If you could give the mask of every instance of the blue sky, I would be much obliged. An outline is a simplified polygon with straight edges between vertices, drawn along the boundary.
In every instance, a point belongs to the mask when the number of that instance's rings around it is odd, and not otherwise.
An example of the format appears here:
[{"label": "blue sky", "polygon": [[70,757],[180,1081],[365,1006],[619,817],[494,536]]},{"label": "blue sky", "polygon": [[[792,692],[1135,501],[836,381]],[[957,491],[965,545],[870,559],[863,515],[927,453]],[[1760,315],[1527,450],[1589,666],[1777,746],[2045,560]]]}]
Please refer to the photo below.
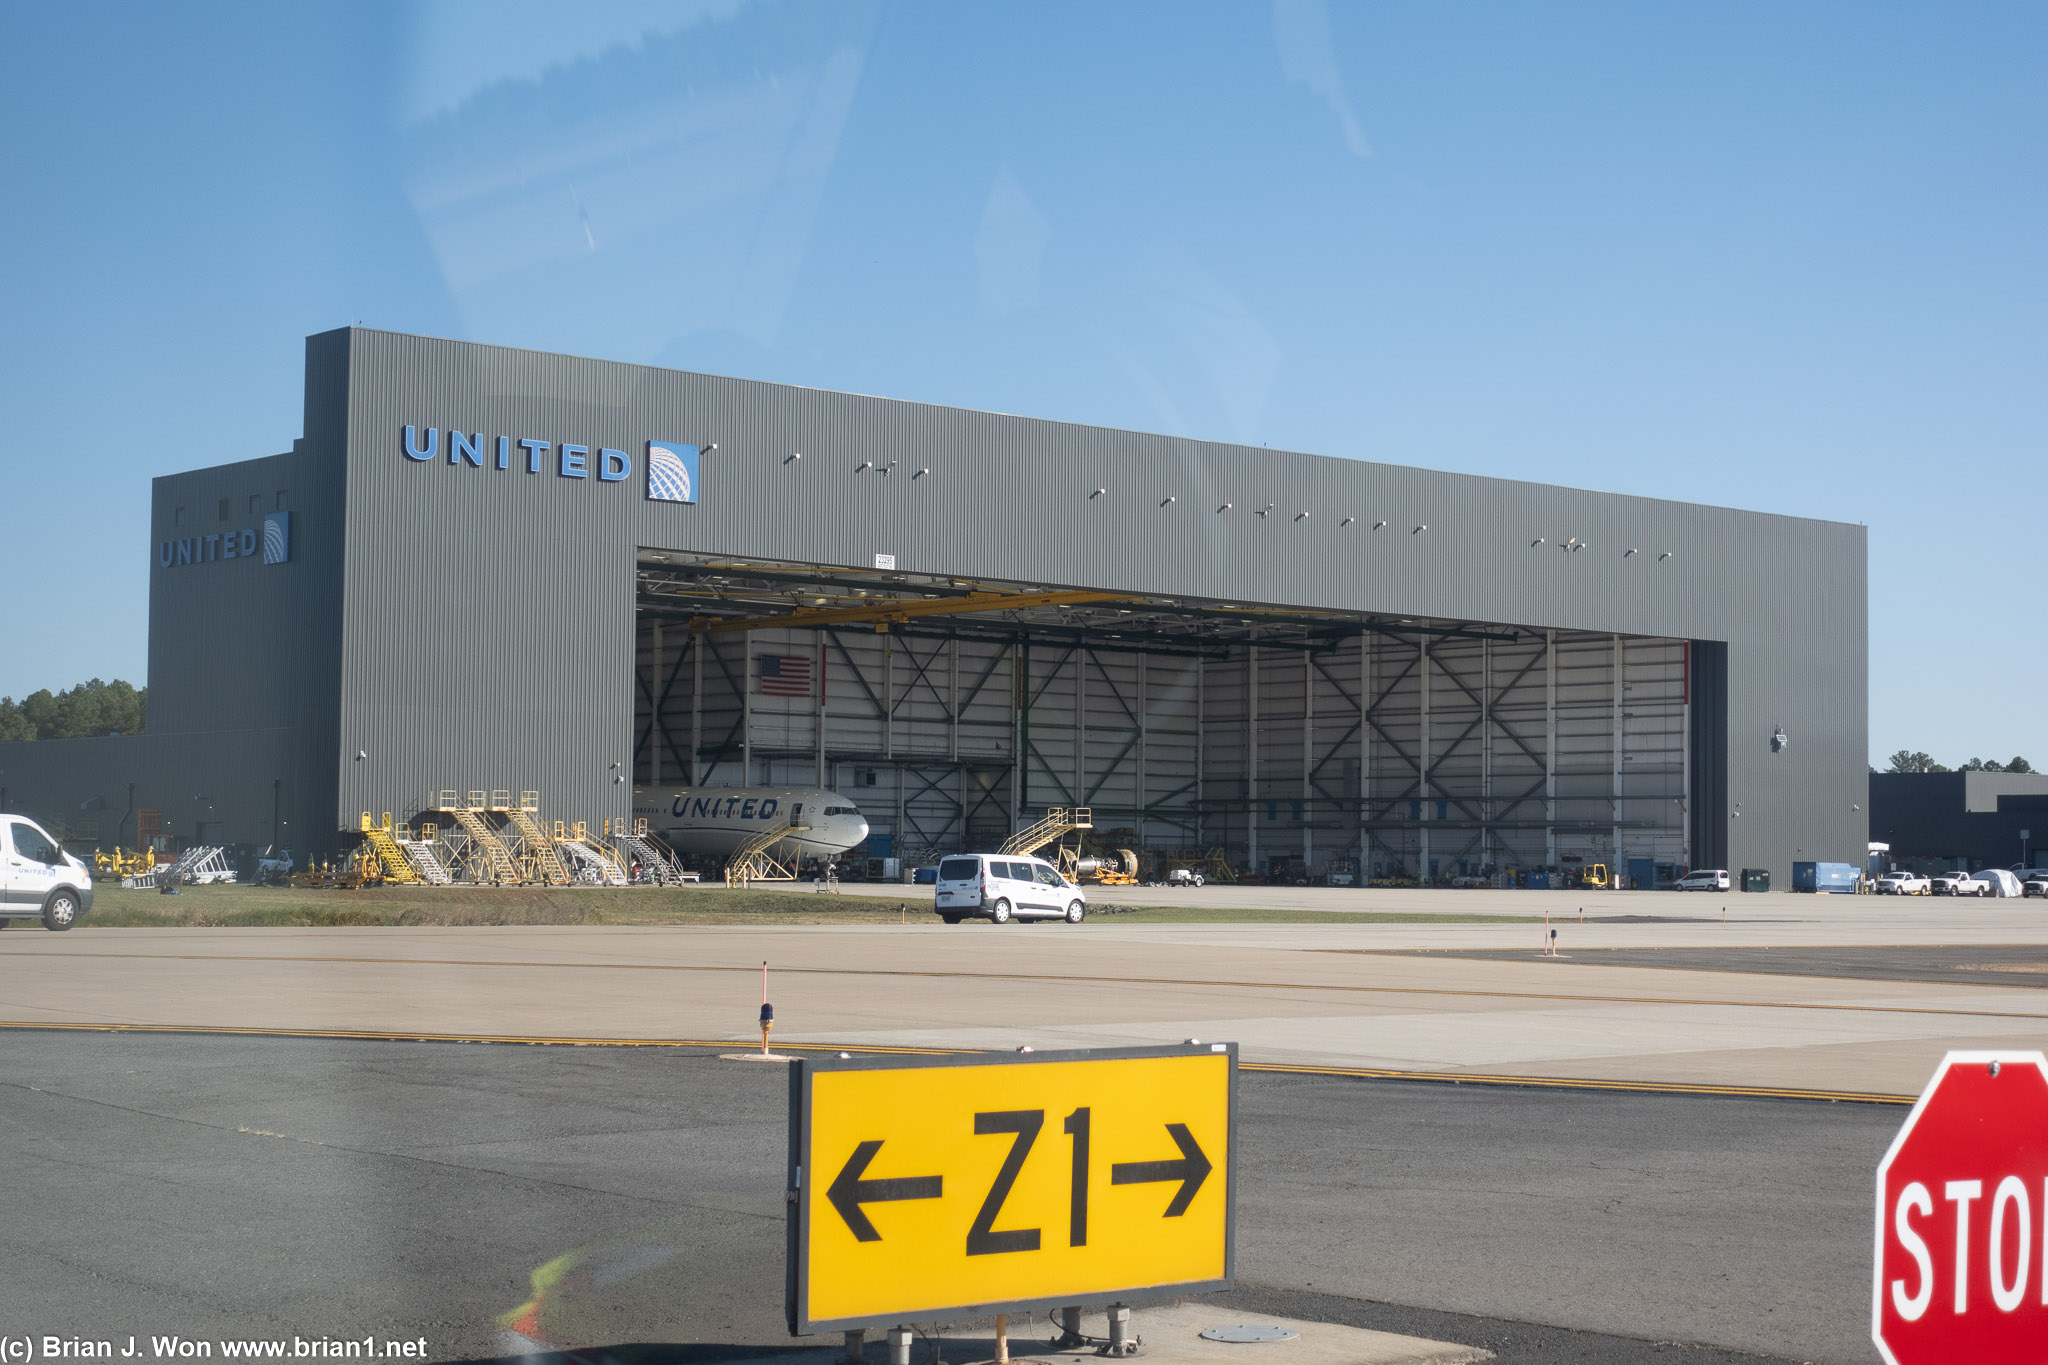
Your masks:
[{"label": "blue sky", "polygon": [[[280,450],[299,432],[302,336],[347,322],[960,405],[1867,523],[1870,528],[1872,754],[2048,758],[2048,160],[2048,6],[1851,4],[815,3],[790,0],[0,7],[6,213],[0,216],[0,389],[11,437],[0,559],[16,608],[0,662],[0,694],[145,672],[148,478]],[[263,622],[221,622],[223,639],[261,635]]]}]

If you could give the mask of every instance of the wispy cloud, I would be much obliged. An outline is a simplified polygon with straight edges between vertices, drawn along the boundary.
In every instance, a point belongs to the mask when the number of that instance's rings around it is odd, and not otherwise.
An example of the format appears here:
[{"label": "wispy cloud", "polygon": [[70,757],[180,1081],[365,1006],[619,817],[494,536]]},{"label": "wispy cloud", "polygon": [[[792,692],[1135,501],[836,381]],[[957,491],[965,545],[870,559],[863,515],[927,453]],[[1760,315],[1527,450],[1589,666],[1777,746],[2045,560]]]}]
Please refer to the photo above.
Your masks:
[{"label": "wispy cloud", "polygon": [[1347,98],[1336,55],[1324,0],[1275,0],[1275,39],[1286,80],[1303,85],[1324,102],[1336,118],[1347,149],[1357,157],[1371,156],[1371,148]]},{"label": "wispy cloud", "polygon": [[1020,185],[1007,165],[1000,170],[987,200],[975,243],[981,308],[989,315],[1001,316],[1034,306],[1038,302],[1044,249],[1051,235],[1051,226]]}]

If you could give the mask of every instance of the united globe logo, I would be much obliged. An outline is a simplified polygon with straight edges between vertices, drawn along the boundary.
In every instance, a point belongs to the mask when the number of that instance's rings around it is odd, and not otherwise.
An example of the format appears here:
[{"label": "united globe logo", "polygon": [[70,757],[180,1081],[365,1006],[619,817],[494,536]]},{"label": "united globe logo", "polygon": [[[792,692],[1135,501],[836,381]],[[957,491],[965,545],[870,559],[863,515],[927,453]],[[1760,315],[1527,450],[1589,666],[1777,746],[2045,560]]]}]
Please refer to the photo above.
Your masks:
[{"label": "united globe logo", "polygon": [[278,512],[267,515],[264,520],[262,543],[262,556],[264,564],[280,564],[290,562],[290,512]]},{"label": "united globe logo", "polygon": [[645,496],[648,500],[683,503],[696,503],[700,450],[698,446],[667,442],[649,441],[647,448],[647,478]]}]

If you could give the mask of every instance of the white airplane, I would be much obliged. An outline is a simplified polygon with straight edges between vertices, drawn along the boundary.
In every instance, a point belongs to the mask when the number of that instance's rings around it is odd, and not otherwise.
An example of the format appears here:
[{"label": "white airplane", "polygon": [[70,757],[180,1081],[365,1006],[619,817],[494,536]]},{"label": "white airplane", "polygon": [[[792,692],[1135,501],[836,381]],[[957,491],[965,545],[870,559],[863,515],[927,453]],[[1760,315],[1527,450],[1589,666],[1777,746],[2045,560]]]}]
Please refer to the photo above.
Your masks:
[{"label": "white airplane", "polygon": [[649,830],[661,837],[681,855],[728,856],[753,837],[777,827],[795,827],[784,847],[804,857],[829,857],[865,841],[870,828],[853,801],[836,792],[822,789],[701,787],[634,789],[634,817],[647,819]]}]

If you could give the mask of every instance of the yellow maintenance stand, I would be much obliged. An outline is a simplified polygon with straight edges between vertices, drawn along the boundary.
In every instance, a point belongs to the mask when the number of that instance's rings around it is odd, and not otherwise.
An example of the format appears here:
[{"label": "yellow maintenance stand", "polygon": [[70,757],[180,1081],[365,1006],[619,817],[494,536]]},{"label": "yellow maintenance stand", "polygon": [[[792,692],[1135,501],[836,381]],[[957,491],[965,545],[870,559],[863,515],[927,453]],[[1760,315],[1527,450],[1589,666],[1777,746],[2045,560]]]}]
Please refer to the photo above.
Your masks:
[{"label": "yellow maintenance stand", "polygon": [[573,880],[556,849],[554,839],[539,816],[538,791],[522,791],[517,806],[508,805],[505,811],[508,827],[517,835],[519,856],[526,865],[529,879],[542,884],[566,886]]},{"label": "yellow maintenance stand", "polygon": [[364,844],[375,859],[381,874],[379,880],[395,884],[413,884],[424,880],[396,839],[393,817],[390,812],[383,813],[381,824],[374,822],[371,812],[362,812],[359,822]]}]

